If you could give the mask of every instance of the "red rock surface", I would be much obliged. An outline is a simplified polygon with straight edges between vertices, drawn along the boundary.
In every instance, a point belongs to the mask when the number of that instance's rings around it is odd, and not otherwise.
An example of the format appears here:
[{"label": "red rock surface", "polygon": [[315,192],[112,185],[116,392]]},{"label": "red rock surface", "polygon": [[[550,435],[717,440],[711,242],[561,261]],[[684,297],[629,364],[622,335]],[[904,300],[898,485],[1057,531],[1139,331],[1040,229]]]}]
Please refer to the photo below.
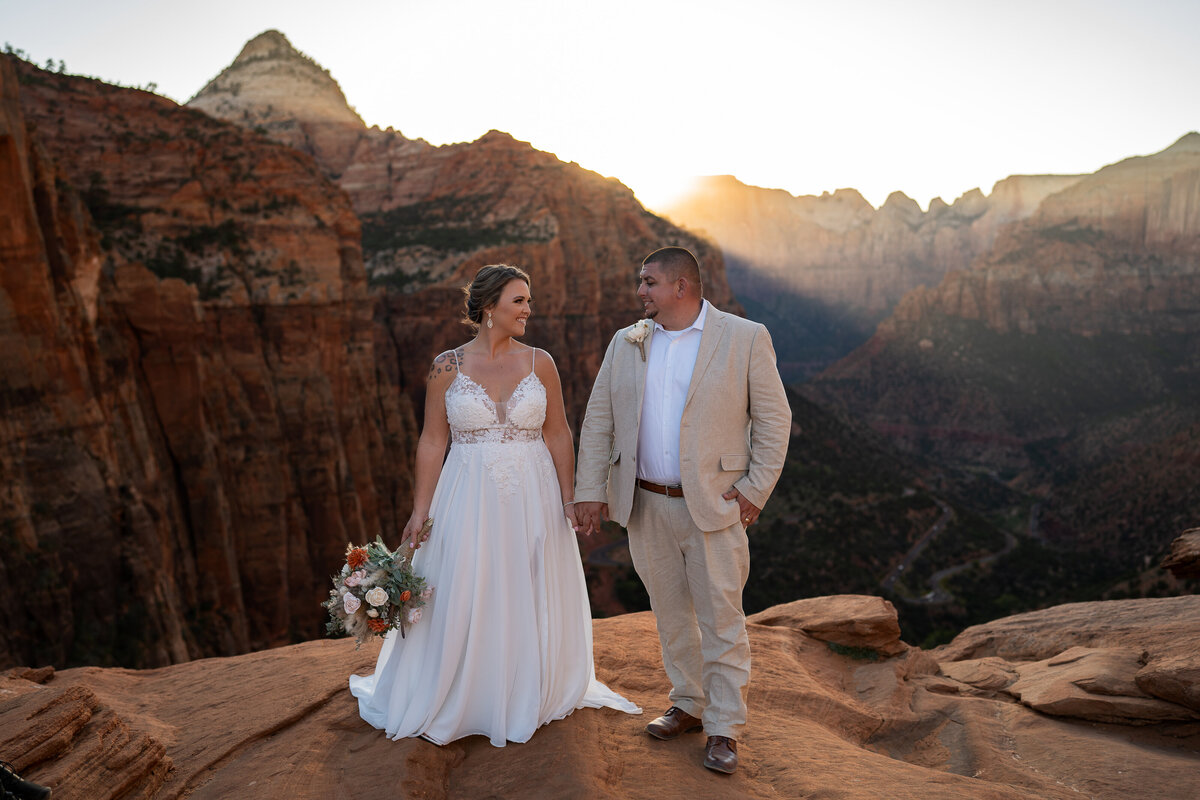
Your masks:
[{"label": "red rock surface", "polygon": [[[1183,721],[1132,725],[1086,722],[1031,710],[997,686],[977,686],[943,653],[912,650],[882,661],[853,660],[803,632],[804,619],[819,616],[847,631],[855,619],[836,620],[840,612],[861,607],[861,598],[814,598],[799,614],[777,607],[749,627],[754,665],[749,695],[750,723],[740,748],[741,764],[735,776],[717,776],[701,768],[703,737],[694,733],[672,742],[653,741],[640,730],[667,699],[653,618],[647,613],[596,621],[597,676],[647,709],[641,718],[606,710],[582,710],[537,732],[529,744],[494,748],[478,736],[440,747],[415,739],[392,742],[360,720],[345,677],[372,667],[378,644],[356,651],[350,641],[314,642],[231,658],[210,659],[149,671],[86,668],[0,677],[0,747],[24,774],[53,786],[56,798],[171,798],[396,796],[430,798],[781,798],[1020,800],[1027,798],[1123,800],[1134,797],[1195,797],[1200,789],[1200,725]],[[1190,611],[1190,635],[1196,636],[1200,609],[1193,598],[1187,608],[1164,609],[1142,600],[1121,607],[1123,619],[1164,631],[1168,612]],[[1079,609],[1043,611],[1036,629],[1070,639]],[[1152,658],[1181,654],[1183,646],[1153,636]],[[1109,603],[1087,606],[1094,632],[1101,632]],[[992,630],[994,644],[1022,628],[1014,621]],[[847,646],[869,648],[872,638],[863,638]],[[1022,664],[992,658],[1013,672]]]},{"label": "red rock surface", "polygon": [[1161,564],[1162,568],[1170,570],[1173,574],[1180,578],[1200,578],[1200,528],[1195,528],[1184,531],[1172,544],[1170,552]]},{"label": "red rock surface", "polygon": [[[410,401],[376,373],[374,310],[361,260],[358,221],[345,196],[302,154],[147,93],[49,73],[7,56],[0,63],[3,88],[4,271],[0,279],[4,427],[0,431],[0,536],[4,536],[0,604],[8,618],[24,621],[0,631],[0,662],[161,664],[279,644],[319,633],[325,584],[348,541],[394,533],[407,517],[414,421]],[[80,194],[96,214],[103,240],[91,223]]]}]

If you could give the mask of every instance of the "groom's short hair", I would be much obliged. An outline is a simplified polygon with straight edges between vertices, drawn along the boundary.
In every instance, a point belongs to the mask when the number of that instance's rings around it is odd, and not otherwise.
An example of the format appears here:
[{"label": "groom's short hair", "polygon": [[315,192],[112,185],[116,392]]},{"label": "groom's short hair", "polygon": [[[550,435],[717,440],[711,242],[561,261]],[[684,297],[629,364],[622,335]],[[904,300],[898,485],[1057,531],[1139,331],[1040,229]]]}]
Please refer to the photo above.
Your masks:
[{"label": "groom's short hair", "polygon": [[675,246],[667,246],[654,251],[643,260],[642,266],[657,265],[660,270],[673,281],[681,277],[685,278],[689,283],[694,284],[702,296],[703,292],[699,263],[694,254],[686,248]]}]

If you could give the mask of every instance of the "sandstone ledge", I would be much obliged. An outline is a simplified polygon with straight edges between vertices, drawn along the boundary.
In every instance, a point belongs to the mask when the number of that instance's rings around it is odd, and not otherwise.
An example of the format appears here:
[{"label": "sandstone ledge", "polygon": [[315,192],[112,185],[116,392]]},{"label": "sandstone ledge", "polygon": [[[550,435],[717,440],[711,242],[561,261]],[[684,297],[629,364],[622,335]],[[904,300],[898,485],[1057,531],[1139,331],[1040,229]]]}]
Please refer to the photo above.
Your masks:
[{"label": "sandstone ledge", "polygon": [[[1055,653],[1040,664],[992,655],[953,661],[956,643],[934,654],[911,648],[884,660],[857,660],[831,649],[829,631],[854,652],[880,649],[886,604],[876,598],[850,597],[811,598],[756,614],[750,627],[755,666],[750,693],[751,725],[742,742],[742,767],[733,777],[716,776],[700,767],[702,738],[695,734],[670,743],[651,740],[640,731],[648,716],[666,705],[666,689],[652,616],[646,613],[595,621],[598,677],[646,708],[643,718],[586,709],[539,731],[529,744],[496,749],[477,736],[441,748],[419,740],[390,741],[361,721],[346,687],[347,674],[372,668],[378,645],[356,649],[349,641],[318,641],[230,658],[207,659],[155,670],[81,668],[57,672],[13,669],[0,678],[0,747],[21,771],[54,787],[56,798],[380,797],[697,798],[1055,798],[1193,797],[1200,795],[1200,724],[1115,717],[1139,726],[1081,722],[1040,713],[1013,699],[1022,683],[1063,687],[1048,678],[1057,669],[1074,670],[1071,686],[1096,698],[1120,699],[1152,694],[1137,678],[1148,664],[1178,665],[1190,652],[1161,639],[1145,654],[1131,644]],[[1161,601],[1085,604],[1097,622],[1118,609],[1120,619],[1152,631],[1163,623]],[[1069,625],[1081,610],[1068,606],[1039,612],[1043,639],[1053,619]],[[992,623],[993,649],[1004,650],[1000,639],[1020,633],[1011,619]],[[1182,697],[1195,688],[1193,671],[1167,669]],[[873,610],[878,618],[855,639],[856,614]],[[821,619],[822,640],[804,632]],[[1200,614],[1180,618],[1199,632]]]}]

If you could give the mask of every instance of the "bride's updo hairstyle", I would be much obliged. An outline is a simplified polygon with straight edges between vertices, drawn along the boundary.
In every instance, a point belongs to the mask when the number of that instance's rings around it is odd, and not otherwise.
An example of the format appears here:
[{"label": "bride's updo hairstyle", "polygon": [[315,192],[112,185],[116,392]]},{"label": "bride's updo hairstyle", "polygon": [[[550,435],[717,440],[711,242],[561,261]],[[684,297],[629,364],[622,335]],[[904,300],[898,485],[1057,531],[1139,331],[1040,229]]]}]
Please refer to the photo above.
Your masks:
[{"label": "bride's updo hairstyle", "polygon": [[484,309],[496,305],[499,301],[504,288],[513,279],[523,280],[529,286],[530,279],[527,273],[518,267],[502,264],[483,266],[474,278],[463,290],[466,296],[465,307],[465,314],[461,321],[477,332],[484,319],[485,313]]}]

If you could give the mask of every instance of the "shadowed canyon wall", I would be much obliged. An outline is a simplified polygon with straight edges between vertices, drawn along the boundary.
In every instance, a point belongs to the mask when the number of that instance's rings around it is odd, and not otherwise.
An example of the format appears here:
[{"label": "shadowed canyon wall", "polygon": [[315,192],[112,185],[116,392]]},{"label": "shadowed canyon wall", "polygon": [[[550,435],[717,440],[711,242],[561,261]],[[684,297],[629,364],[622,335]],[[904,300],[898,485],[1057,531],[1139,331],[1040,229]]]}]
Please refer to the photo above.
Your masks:
[{"label": "shadowed canyon wall", "polygon": [[304,155],[149,94],[46,72],[6,56],[3,68],[5,250],[0,330],[4,335],[1,534],[4,538],[0,600],[8,617],[24,621],[0,632],[0,662],[162,664],[205,655],[231,654],[317,634],[323,587],[346,542],[395,531],[407,516],[414,426],[410,400],[376,374],[374,310],[361,260],[358,221],[345,197]]}]

